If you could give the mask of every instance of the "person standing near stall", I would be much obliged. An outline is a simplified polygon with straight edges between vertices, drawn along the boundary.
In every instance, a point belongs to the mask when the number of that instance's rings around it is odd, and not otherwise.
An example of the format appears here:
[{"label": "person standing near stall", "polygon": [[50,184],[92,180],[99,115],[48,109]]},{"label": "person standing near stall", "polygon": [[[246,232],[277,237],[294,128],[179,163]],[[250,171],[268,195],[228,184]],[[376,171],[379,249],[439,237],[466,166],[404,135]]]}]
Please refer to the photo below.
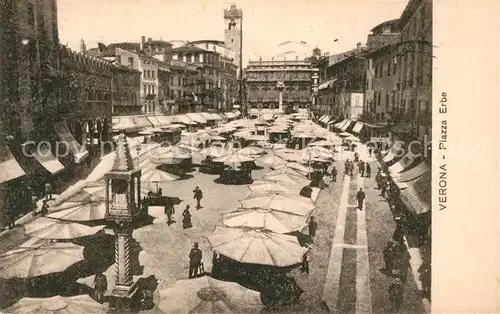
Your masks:
[{"label": "person standing near stall", "polygon": [[202,252],[199,248],[199,246],[197,242],[195,242],[194,245],[189,254],[190,263],[189,266],[189,278],[196,278],[198,274],[198,271],[200,268],[202,260]]},{"label": "person standing near stall", "polygon": [[389,286],[389,299],[391,306],[391,311],[392,313],[399,312],[403,299],[403,287],[400,279],[396,278],[394,282],[394,283]]},{"label": "person standing near stall", "polygon": [[315,237],[318,226],[314,216],[311,216],[310,219],[310,221],[308,225],[309,230],[309,234],[310,240],[313,244],[314,242],[314,237]]},{"label": "person standing near stall", "polygon": [[200,189],[198,185],[193,191],[194,195],[194,199],[196,199],[197,203],[197,209],[200,209],[202,207],[201,204],[201,199],[203,198],[203,194],[201,189]]}]

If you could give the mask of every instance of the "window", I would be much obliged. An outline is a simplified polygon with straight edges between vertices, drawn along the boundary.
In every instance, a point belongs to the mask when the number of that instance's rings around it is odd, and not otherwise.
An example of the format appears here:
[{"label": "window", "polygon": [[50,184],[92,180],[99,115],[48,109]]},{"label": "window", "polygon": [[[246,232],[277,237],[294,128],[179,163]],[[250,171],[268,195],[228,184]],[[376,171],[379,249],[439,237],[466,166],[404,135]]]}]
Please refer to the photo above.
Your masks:
[{"label": "window", "polygon": [[32,26],[36,25],[35,24],[35,16],[34,7],[32,3],[28,3],[27,6],[27,11],[28,17],[27,15],[28,24]]},{"label": "window", "polygon": [[151,71],[152,77],[154,80],[155,78],[155,71]]},{"label": "window", "polygon": [[128,60],[129,66],[132,67],[134,66],[134,58],[133,57],[129,57]]},{"label": "window", "polygon": [[378,61],[379,60],[375,61],[375,77],[378,77],[379,74],[378,73],[379,68],[378,67]]},{"label": "window", "polygon": [[389,57],[387,71],[387,76],[391,76],[391,60]]},{"label": "window", "polygon": [[385,104],[386,110],[388,109],[389,105],[389,92],[386,92],[386,97]]},{"label": "window", "polygon": [[147,94],[147,86],[145,83],[143,87],[143,93],[145,97]]},{"label": "window", "polygon": [[150,86],[152,87],[152,94],[155,94],[155,86],[154,85]]}]

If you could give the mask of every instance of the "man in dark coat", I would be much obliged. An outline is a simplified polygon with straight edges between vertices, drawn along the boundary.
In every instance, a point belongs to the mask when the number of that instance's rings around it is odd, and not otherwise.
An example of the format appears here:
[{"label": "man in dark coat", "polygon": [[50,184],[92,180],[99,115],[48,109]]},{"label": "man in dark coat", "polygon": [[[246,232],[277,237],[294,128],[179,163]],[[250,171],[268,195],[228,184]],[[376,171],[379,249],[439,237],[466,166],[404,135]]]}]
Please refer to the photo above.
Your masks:
[{"label": "man in dark coat", "polygon": [[309,231],[309,236],[312,243],[314,242],[314,237],[315,237],[318,226],[314,216],[311,216],[310,221],[308,225]]},{"label": "man in dark coat", "polygon": [[43,204],[41,210],[41,214],[42,216],[46,216],[48,213],[49,205],[47,204],[47,200],[43,200]]},{"label": "man in dark coat", "polygon": [[403,299],[403,287],[400,279],[396,278],[394,283],[390,285],[389,290],[389,298],[391,305],[391,311],[392,313],[399,312]]},{"label": "man in dark coat", "polygon": [[105,275],[100,272],[99,272],[95,275],[94,282],[94,288],[95,298],[98,302],[102,303],[104,298],[104,293],[107,289],[107,279]]},{"label": "man in dark coat", "polygon": [[363,188],[360,188],[356,195],[356,196],[358,203],[358,208],[361,210],[363,210],[363,203],[365,198],[365,194],[362,189]]},{"label": "man in dark coat", "polygon": [[387,274],[391,276],[394,262],[394,252],[396,243],[392,238],[387,244],[383,251],[383,257],[384,259],[385,267],[382,271]]},{"label": "man in dark coat", "polygon": [[369,163],[367,161],[366,164],[366,176],[367,178],[371,178],[371,167]]},{"label": "man in dark coat", "polygon": [[336,182],[337,176],[338,171],[337,170],[335,166],[333,166],[331,173],[332,177],[332,181],[335,182]]},{"label": "man in dark coat", "polygon": [[203,194],[201,189],[197,186],[193,191],[194,195],[194,199],[196,199],[197,203],[197,209],[200,209],[201,207],[201,202],[200,204],[202,197],[203,199]]},{"label": "man in dark coat", "polygon": [[200,249],[199,251],[199,246],[197,242],[195,242],[194,245],[189,254],[190,261],[189,270],[189,278],[196,278],[198,274],[198,271],[200,267],[202,260],[202,253]]},{"label": "man in dark coat", "polygon": [[358,164],[358,169],[361,176],[362,177],[364,177],[365,168],[365,164],[361,159]]}]

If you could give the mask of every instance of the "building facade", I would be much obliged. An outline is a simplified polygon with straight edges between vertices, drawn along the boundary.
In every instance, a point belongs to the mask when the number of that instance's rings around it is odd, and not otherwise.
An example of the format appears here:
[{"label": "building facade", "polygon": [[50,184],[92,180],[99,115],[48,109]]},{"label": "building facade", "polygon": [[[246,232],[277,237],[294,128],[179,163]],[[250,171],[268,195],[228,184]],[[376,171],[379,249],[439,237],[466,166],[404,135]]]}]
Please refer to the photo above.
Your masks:
[{"label": "building facade", "polygon": [[432,66],[433,62],[432,25],[432,0],[410,0],[399,19],[399,28],[401,31],[401,39],[398,45],[397,66],[397,82],[396,86],[397,90],[394,120],[393,124],[403,123],[410,124],[409,132],[412,137],[423,141],[424,139],[431,140],[432,108]]},{"label": "building facade", "polygon": [[198,67],[194,64],[189,64],[185,62],[177,60],[170,60],[169,65],[170,71],[168,85],[168,95],[167,100],[169,111],[172,114],[202,111],[203,106],[198,96],[201,90],[200,85],[198,82]]},{"label": "building facade", "polygon": [[242,10],[237,8],[236,5],[232,5],[229,9],[224,9],[224,46],[226,47],[224,57],[231,59],[233,59],[234,64],[236,64],[239,68],[241,65],[242,43],[243,41],[242,34],[243,20],[243,15]]},{"label": "building facade", "polygon": [[141,72],[135,69],[129,68],[119,64],[114,64],[112,68],[113,73],[112,76],[112,104],[113,116],[134,115],[138,115],[142,113],[142,106],[139,98],[141,85]]},{"label": "building facade", "polygon": [[248,103],[249,108],[279,108],[280,98],[280,89],[279,85],[283,84],[283,88],[281,94],[283,110],[303,108],[310,108],[312,101],[312,96],[313,76],[319,71],[312,67],[311,61],[306,60],[302,61],[294,60],[283,60],[281,61],[249,61],[245,73],[245,77],[247,92],[246,98]]}]

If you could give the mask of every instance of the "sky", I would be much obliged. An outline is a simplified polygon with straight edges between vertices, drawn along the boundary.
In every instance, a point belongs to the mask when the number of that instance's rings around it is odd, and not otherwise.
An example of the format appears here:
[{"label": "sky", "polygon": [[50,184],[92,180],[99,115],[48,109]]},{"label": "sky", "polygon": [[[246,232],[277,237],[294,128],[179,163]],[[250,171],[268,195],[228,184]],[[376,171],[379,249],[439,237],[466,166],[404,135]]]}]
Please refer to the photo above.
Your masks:
[{"label": "sky", "polygon": [[[366,39],[371,29],[382,22],[400,17],[409,0],[318,0],[314,1],[272,0],[237,0],[229,1],[197,0],[57,0],[60,42],[75,50],[79,50],[80,40],[84,39],[88,50],[97,46],[97,41],[106,44],[117,42],[140,42],[141,36],[151,37],[157,40],[194,40],[207,39],[224,40],[224,27],[223,10],[234,4],[243,11],[243,58],[245,62],[249,60],[268,59],[291,49],[301,49],[308,52],[318,46],[323,52],[338,53],[354,48],[358,42],[366,43]],[[279,44],[288,41],[299,43],[304,40],[307,44],[295,44],[293,48]]]}]

